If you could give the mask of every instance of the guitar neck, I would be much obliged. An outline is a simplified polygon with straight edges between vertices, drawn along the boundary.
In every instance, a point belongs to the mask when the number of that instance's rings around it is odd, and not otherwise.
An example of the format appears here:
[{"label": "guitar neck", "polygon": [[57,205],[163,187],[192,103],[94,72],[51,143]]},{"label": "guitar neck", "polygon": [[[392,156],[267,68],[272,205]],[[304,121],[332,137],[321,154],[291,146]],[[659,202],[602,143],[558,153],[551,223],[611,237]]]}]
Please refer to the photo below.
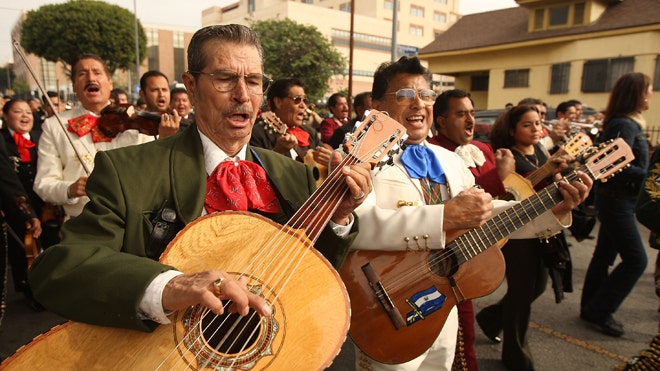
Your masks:
[{"label": "guitar neck", "polygon": [[556,163],[549,161],[531,173],[526,176],[526,177],[530,182],[533,186],[535,186],[545,179],[551,176],[557,167]]},{"label": "guitar neck", "polygon": [[[519,229],[563,200],[559,192],[558,182],[554,182],[539,192],[502,212],[490,219],[483,225],[464,234],[447,244],[446,248],[451,250],[457,258],[459,264],[464,263],[495,244],[500,240]],[[585,171],[581,168],[574,171],[565,177],[566,181],[570,182],[578,179],[577,170]]]},{"label": "guitar neck", "polygon": [[553,159],[565,154],[567,153],[563,148],[552,155],[545,164],[540,167],[536,170],[526,176],[526,177],[534,187],[545,179],[553,175],[554,171],[558,166],[555,162],[552,161]]},{"label": "guitar neck", "polygon": [[342,178],[341,167],[360,162],[354,156],[348,155],[342,161],[340,165],[335,167],[328,177],[313,194],[297,211],[287,224],[295,228],[305,229],[307,236],[311,241],[316,242],[326,225],[336,210],[342,198],[348,190],[348,187]]}]

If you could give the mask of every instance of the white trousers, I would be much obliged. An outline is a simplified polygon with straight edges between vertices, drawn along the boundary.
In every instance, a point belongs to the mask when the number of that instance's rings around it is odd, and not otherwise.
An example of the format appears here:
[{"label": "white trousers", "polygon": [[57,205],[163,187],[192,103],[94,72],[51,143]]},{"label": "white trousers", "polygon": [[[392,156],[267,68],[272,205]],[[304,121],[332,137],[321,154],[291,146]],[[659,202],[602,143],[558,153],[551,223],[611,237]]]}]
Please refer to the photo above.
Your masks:
[{"label": "white trousers", "polygon": [[382,364],[370,358],[362,352],[356,347],[356,371],[450,371],[453,363],[457,338],[458,326],[458,317],[455,305],[448,315],[445,325],[436,339],[429,349],[418,357],[412,360],[402,364]]}]

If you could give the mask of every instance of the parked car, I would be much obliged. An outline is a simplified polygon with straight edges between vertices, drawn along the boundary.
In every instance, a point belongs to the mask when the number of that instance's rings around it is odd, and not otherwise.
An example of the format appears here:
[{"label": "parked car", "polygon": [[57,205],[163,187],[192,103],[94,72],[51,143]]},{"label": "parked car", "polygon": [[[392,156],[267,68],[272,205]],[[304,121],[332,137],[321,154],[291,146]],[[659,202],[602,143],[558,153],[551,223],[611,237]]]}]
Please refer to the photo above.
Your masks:
[{"label": "parked car", "polygon": [[503,109],[494,109],[492,110],[481,110],[475,112],[475,119],[474,140],[476,140],[487,143],[489,142],[489,137],[492,126],[499,116],[507,110]]}]

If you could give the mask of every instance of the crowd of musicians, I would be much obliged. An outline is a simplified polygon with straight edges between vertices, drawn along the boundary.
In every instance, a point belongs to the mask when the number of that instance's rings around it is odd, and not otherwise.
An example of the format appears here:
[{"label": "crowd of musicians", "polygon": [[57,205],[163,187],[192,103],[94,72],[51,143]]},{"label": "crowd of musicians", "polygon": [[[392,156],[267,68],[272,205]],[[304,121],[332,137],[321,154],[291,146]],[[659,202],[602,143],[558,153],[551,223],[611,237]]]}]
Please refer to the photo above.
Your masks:
[{"label": "crowd of musicians", "polygon": [[[72,65],[71,77],[77,103],[67,110],[57,93],[43,91],[40,99],[3,98],[0,150],[3,224],[3,272],[11,272],[13,289],[3,283],[3,312],[6,289],[22,292],[33,310],[49,310],[76,321],[148,331],[169,322],[169,313],[200,303],[219,313],[229,310],[245,314],[249,306],[263,316],[273,315],[265,300],[220,266],[208,271],[184,273],[157,260],[175,234],[200,216],[226,210],[252,211],[283,225],[337,166],[344,166],[338,175],[346,189],[315,246],[339,272],[351,250],[440,250],[450,243],[449,231],[476,229],[520,200],[506,201],[506,179],[512,173],[528,177],[545,166],[552,171],[532,187],[532,194],[555,183],[560,200],[511,235],[501,248],[505,262],[507,290],[499,302],[475,314],[470,299],[448,298],[446,322],[418,355],[399,360],[395,355],[379,357],[357,344],[356,370],[478,370],[474,345],[476,326],[493,342],[502,342],[502,362],[509,370],[531,370],[535,367],[527,337],[532,302],[544,292],[549,277],[558,304],[566,292],[573,292],[568,232],[577,239],[598,238],[583,288],[580,317],[599,331],[618,338],[625,330],[614,315],[647,266],[645,246],[637,229],[636,209],[648,215],[658,214],[658,192],[643,194],[658,180],[657,152],[653,163],[644,132],[646,125],[643,115],[653,94],[652,83],[643,73],[625,73],[614,86],[607,108],[593,117],[582,117],[582,104],[575,99],[556,106],[556,119],[546,117],[548,106],[539,98],[523,98],[494,122],[488,143],[474,141],[475,109],[469,93],[458,89],[438,93],[430,88],[429,71],[414,57],[383,63],[375,73],[372,90],[350,97],[338,92],[327,99],[328,116],[318,114],[307,98],[304,78],[264,76],[261,47],[255,34],[245,26],[209,26],[195,33],[188,51],[188,70],[182,77],[186,88],[171,88],[168,78],[159,71],[147,71],[140,79],[139,100],[132,103],[124,90],[115,89],[105,61],[95,55],[84,54]],[[364,116],[373,111],[384,111],[407,130],[405,142],[386,167],[371,169],[370,164],[346,164],[344,151]],[[571,181],[558,181],[578,168],[582,153],[567,153],[563,148],[577,134],[586,132],[593,145],[622,137],[636,155],[630,166],[607,183],[598,183],[580,171]],[[657,362],[659,353],[653,346],[630,369]],[[425,303],[415,310],[430,318],[443,306],[431,307]],[[645,223],[657,237],[659,218],[647,217]],[[224,308],[220,299],[233,300],[232,308]],[[119,291],[113,287],[118,281],[129,282]],[[435,291],[423,293],[427,297],[449,294]],[[600,229],[592,234],[596,218],[600,219]],[[610,271],[617,255],[622,260]],[[414,327],[415,315],[405,323]],[[235,180],[248,174],[250,181]]]}]

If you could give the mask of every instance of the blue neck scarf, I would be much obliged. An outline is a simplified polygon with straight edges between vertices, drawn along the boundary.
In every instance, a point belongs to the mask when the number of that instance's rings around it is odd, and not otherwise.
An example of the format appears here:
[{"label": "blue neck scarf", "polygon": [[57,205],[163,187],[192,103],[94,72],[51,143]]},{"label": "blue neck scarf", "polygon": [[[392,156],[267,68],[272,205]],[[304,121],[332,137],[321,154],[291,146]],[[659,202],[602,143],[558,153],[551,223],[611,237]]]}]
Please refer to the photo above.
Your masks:
[{"label": "blue neck scarf", "polygon": [[422,145],[407,145],[401,156],[401,160],[410,177],[417,179],[425,178],[437,183],[446,185],[446,177],[438,159],[433,151],[427,147]]}]

